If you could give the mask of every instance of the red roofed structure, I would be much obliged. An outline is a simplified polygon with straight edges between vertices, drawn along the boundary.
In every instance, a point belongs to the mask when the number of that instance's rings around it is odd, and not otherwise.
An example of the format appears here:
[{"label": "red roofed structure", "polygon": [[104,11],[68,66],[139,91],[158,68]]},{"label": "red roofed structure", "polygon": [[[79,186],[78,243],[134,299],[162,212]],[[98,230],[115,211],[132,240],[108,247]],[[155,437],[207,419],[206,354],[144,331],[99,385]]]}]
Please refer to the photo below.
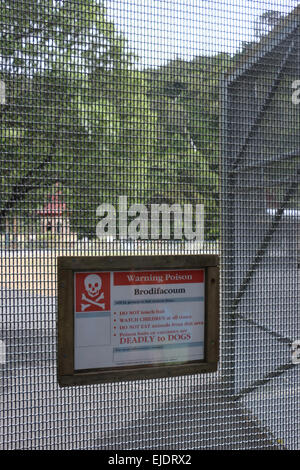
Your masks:
[{"label": "red roofed structure", "polygon": [[[62,200],[62,193],[57,189],[56,193],[50,196],[50,201],[41,209],[37,211],[37,215],[40,217],[41,223],[41,228],[44,233],[69,234],[69,222],[66,204]],[[60,184],[56,183],[56,188],[58,188]]]},{"label": "red roofed structure", "polygon": [[42,210],[38,211],[38,215],[44,217],[59,217],[63,216],[66,212],[66,204],[60,201],[58,196],[60,195],[56,194],[51,196],[51,202],[48,203]]}]

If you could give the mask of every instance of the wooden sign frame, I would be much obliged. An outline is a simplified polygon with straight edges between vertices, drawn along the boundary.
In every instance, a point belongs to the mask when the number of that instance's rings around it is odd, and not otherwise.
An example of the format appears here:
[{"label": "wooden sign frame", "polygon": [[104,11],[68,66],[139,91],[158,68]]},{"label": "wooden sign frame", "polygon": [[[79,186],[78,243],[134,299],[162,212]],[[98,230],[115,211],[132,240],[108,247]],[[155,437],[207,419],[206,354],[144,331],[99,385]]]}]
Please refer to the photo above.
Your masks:
[{"label": "wooden sign frame", "polygon": [[[57,356],[58,368],[58,381],[61,386],[84,385],[121,381],[162,378],[211,372],[217,371],[219,352],[219,257],[215,255],[178,255],[174,256],[125,256],[103,257],[58,257],[58,352]],[[79,370],[74,369],[74,272],[105,271],[172,270],[174,269],[205,269],[205,321],[204,360],[191,361],[180,363],[176,362],[160,363],[141,365],[127,365],[119,367],[107,367],[99,369]]]}]

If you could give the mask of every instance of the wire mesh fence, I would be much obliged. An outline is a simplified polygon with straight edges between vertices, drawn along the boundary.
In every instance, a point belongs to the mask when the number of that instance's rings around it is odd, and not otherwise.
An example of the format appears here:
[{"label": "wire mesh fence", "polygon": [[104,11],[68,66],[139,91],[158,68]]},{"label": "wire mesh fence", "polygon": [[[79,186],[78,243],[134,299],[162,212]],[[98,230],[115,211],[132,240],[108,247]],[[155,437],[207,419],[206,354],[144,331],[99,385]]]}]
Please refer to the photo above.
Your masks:
[{"label": "wire mesh fence", "polygon": [[[299,109],[300,104],[300,12],[297,1],[177,0],[162,1],[108,0],[0,0],[0,137],[1,153],[0,204],[0,404],[0,448],[9,449],[299,449],[300,403],[299,367],[295,345],[300,338],[299,317],[300,209],[299,197],[300,159]],[[58,256],[182,254],[221,253],[221,357],[218,373],[60,389],[56,375],[56,262]],[[154,204],[204,206],[204,237],[196,244],[184,238],[151,240],[151,220],[145,236],[138,227],[136,237],[97,237],[98,208],[102,203],[118,207],[120,196],[126,196],[128,207],[134,204],[148,208]]]}]

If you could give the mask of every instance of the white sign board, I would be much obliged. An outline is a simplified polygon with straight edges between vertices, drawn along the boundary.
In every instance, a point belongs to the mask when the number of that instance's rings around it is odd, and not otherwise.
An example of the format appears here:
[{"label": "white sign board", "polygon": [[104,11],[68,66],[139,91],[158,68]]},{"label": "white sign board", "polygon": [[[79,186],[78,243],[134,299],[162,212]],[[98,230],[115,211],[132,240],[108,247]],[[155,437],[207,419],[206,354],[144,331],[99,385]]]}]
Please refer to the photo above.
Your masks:
[{"label": "white sign board", "polygon": [[108,271],[74,272],[74,370],[85,370],[128,365],[143,365],[157,363],[185,362],[204,359],[205,305],[205,269],[172,269],[168,270]]}]

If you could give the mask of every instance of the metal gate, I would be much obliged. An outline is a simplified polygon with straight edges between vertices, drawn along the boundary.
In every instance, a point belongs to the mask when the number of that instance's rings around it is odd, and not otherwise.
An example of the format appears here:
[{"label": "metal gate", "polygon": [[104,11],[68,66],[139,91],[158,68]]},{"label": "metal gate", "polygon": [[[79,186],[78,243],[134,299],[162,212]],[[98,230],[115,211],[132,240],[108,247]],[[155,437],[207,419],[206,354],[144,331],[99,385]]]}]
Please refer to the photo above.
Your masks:
[{"label": "metal gate", "polygon": [[[300,215],[299,192],[299,48],[300,13],[296,3],[280,0],[251,2],[227,1],[205,2],[180,0],[148,2],[81,0],[1,1],[0,64],[1,175],[0,182],[0,372],[0,448],[5,449],[293,449],[299,449],[299,368],[295,346],[299,338],[299,243]],[[222,294],[220,367],[217,373],[171,378],[65,388],[58,387],[56,365],[56,262],[58,256],[216,253],[221,252]],[[127,196],[127,204],[203,204],[205,209],[204,242],[197,245],[184,240],[113,239],[96,237],[97,207],[104,202],[117,206],[119,196]]]},{"label": "metal gate", "polygon": [[299,8],[283,22],[255,48],[251,48],[243,59],[245,63],[239,64],[224,77],[222,92],[223,102],[223,214],[224,310],[228,315],[228,346],[227,353],[231,393],[276,436],[278,443],[289,448],[299,448],[299,370],[292,358],[292,346],[299,338],[299,184],[300,180],[299,153],[299,109],[293,93],[296,88],[299,72]]}]

